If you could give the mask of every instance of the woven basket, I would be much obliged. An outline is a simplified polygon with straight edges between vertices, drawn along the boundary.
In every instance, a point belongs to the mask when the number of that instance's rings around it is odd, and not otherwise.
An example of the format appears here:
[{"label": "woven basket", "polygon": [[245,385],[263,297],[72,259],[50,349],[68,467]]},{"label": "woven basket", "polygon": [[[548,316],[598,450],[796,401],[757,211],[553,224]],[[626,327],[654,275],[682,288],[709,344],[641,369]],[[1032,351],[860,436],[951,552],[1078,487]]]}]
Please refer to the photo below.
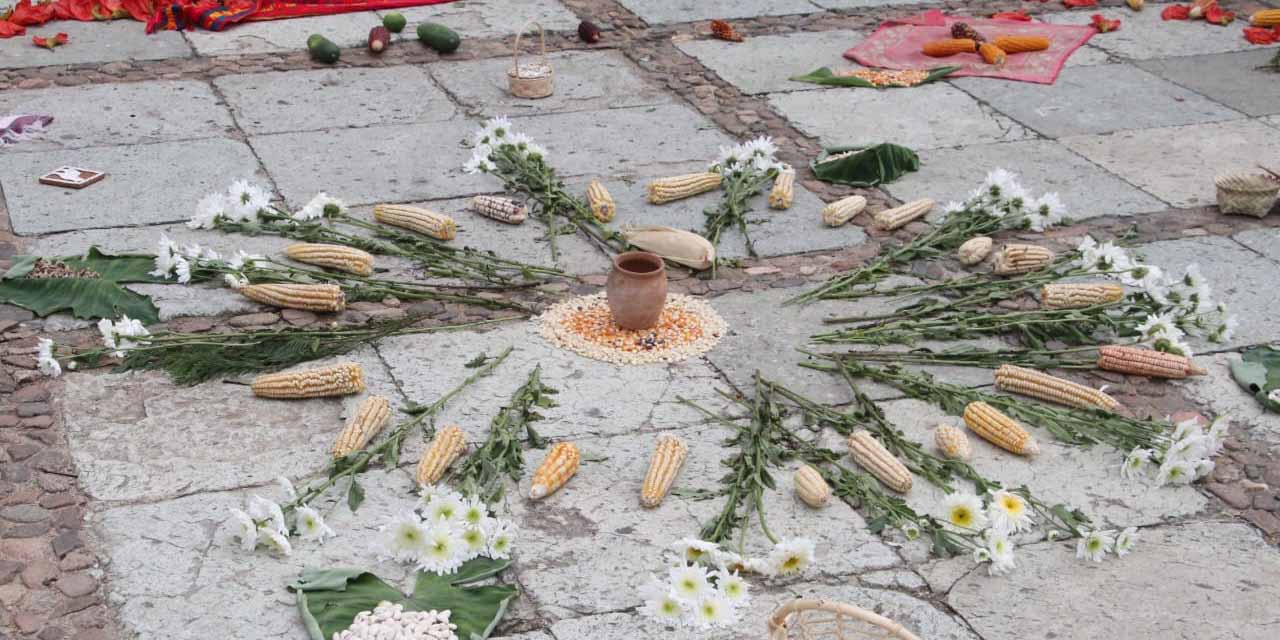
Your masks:
[{"label": "woven basket", "polygon": [[920,640],[920,638],[895,621],[855,606],[826,600],[798,599],[780,606],[768,620],[769,640],[860,640],[881,639]]},{"label": "woven basket", "polygon": [[1277,194],[1280,194],[1280,181],[1261,174],[1238,173],[1219,176],[1215,179],[1218,205],[1222,213],[1247,215],[1260,218],[1266,216],[1277,200]]},{"label": "woven basket", "polygon": [[510,93],[517,97],[535,99],[547,97],[553,93],[553,71],[547,59],[544,32],[540,24],[533,21],[532,25],[537,27],[540,43],[540,54],[537,61],[520,63],[520,45],[524,30],[517,34],[513,49],[513,66],[507,70]]}]

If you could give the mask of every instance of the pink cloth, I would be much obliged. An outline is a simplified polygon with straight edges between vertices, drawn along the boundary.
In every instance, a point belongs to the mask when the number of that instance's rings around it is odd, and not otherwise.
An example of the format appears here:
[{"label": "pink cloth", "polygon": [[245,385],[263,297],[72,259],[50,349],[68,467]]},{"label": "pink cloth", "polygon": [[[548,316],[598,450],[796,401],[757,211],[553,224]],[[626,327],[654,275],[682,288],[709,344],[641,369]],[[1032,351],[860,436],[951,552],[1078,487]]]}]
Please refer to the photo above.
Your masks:
[{"label": "pink cloth", "polygon": [[[1052,84],[1069,56],[1098,32],[1092,26],[1060,25],[1035,22],[950,17],[935,9],[909,18],[884,23],[869,37],[844,53],[845,57],[865,66],[892,69],[924,69],[952,65],[962,67],[948,77],[979,76],[1047,84]],[[950,37],[950,26],[956,22],[966,22],[990,40],[1005,35],[1034,35],[1048,37],[1051,46],[1045,51],[1010,54],[1004,66],[987,65],[977,53],[963,53],[944,58],[935,58],[924,55],[921,50],[924,43]]]}]

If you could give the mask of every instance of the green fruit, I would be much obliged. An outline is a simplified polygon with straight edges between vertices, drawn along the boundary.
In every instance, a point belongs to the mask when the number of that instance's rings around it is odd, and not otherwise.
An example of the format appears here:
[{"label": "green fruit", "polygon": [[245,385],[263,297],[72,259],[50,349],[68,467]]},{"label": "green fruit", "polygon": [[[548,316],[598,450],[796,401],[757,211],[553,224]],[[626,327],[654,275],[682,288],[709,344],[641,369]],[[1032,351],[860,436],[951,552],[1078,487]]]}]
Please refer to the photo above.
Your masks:
[{"label": "green fruit", "polygon": [[340,48],[334,43],[323,36],[318,34],[314,34],[308,38],[308,50],[313,60],[325,63],[334,63],[338,61],[340,56]]},{"label": "green fruit", "polygon": [[391,12],[384,16],[383,21],[383,26],[393,33],[399,33],[403,30],[407,23],[406,19],[401,13],[395,12]]},{"label": "green fruit", "polygon": [[436,23],[422,23],[417,28],[417,33],[420,40],[427,46],[442,54],[452,53],[460,47],[461,40],[458,34],[444,25]]}]

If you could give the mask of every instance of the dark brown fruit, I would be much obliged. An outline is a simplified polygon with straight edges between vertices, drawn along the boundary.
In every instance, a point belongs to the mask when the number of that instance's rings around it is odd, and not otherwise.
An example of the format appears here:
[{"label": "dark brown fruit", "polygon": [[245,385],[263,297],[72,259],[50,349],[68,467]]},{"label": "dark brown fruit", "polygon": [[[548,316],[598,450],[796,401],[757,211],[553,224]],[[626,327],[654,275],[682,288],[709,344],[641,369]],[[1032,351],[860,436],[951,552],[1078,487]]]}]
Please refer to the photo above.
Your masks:
[{"label": "dark brown fruit", "polygon": [[590,21],[582,20],[578,27],[578,35],[581,40],[588,43],[594,43],[599,41],[601,37],[601,30]]},{"label": "dark brown fruit", "polygon": [[952,25],[951,30],[952,38],[961,39],[970,39],[980,43],[986,40],[980,33],[969,24],[960,22]]},{"label": "dark brown fruit", "polygon": [[368,38],[368,47],[371,52],[376,53],[381,53],[388,45],[390,41],[390,31],[384,26],[376,26],[371,29]]}]

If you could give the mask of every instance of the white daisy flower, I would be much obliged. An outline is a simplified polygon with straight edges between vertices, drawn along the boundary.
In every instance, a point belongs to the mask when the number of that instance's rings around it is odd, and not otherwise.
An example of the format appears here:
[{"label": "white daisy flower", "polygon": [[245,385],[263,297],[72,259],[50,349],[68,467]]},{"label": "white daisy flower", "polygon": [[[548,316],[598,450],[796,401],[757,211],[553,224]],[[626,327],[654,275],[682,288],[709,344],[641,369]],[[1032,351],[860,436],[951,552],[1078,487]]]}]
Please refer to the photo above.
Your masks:
[{"label": "white daisy flower", "polygon": [[1027,203],[1027,216],[1032,230],[1040,232],[1061,222],[1065,215],[1066,209],[1057,193],[1047,193]]},{"label": "white daisy flower", "polygon": [[1216,465],[1212,460],[1205,458],[1194,462],[1193,468],[1194,478],[1199,479],[1205,477],[1212,473]]},{"label": "white daisy flower", "polygon": [[[109,319],[103,318],[97,323],[97,327],[101,335],[103,344],[109,349],[117,349],[118,346],[114,329],[114,323]],[[115,351],[115,355],[119,357],[124,354],[119,351]]]},{"label": "white daisy flower", "polygon": [[487,541],[481,526],[467,526],[461,529],[460,539],[465,547],[467,559],[478,557],[487,551]]},{"label": "white daisy flower", "polygon": [[270,194],[264,189],[245,180],[236,180],[230,187],[227,194],[228,206],[227,215],[237,220],[244,221],[251,221],[255,219],[259,211],[267,207],[270,202]]},{"label": "white daisy flower", "polygon": [[53,348],[54,344],[51,339],[44,338],[40,338],[38,342],[37,360],[38,370],[43,374],[50,377],[59,377],[62,373],[62,369],[59,363],[53,354]]},{"label": "white daisy flower", "polygon": [[1122,557],[1128,554],[1135,546],[1139,535],[1136,527],[1128,527],[1120,532],[1116,538],[1114,548],[1116,555]]},{"label": "white daisy flower", "polygon": [[723,569],[727,569],[732,571],[745,570],[747,562],[742,556],[734,552],[720,549],[718,549],[710,553],[710,564]]},{"label": "white daisy flower", "polygon": [[346,212],[348,206],[341,200],[331,196],[324,192],[318,192],[304,207],[304,209],[313,209],[318,211],[321,216],[328,217],[336,216]]},{"label": "white daisy flower", "polygon": [[722,627],[732,624],[735,618],[735,611],[732,603],[718,595],[710,595],[703,598],[696,603],[693,609],[695,623],[702,628]]},{"label": "white daisy flower", "polygon": [[225,217],[228,204],[228,197],[222,193],[215,193],[204,196],[197,204],[195,214],[186,224],[189,229],[209,229],[214,228],[219,218]]},{"label": "white daisy flower", "polygon": [[247,266],[253,266],[254,261],[265,260],[263,256],[248,253],[243,250],[237,250],[235,254],[227,261],[227,266],[236,270],[240,270]]},{"label": "white daisy flower", "polygon": [[1080,532],[1082,536],[1077,545],[1077,558],[1090,560],[1096,562],[1101,562],[1107,553],[1111,552],[1114,547],[1114,538],[1111,531],[1092,531],[1085,529]]},{"label": "white daisy flower", "polygon": [[1016,568],[1014,556],[1014,545],[1005,534],[994,533],[987,536],[987,550],[989,554],[991,565],[988,569],[989,575],[1003,575]]},{"label": "white daisy flower", "polygon": [[462,517],[466,509],[463,500],[459,494],[451,495],[438,495],[431,498],[426,505],[424,519],[430,523],[451,522],[456,522]]},{"label": "white daisy flower", "polygon": [[651,574],[649,580],[640,590],[640,594],[644,602],[640,612],[652,618],[677,627],[683,624],[684,605],[674,594],[669,584],[664,583]]},{"label": "white daisy flower", "polygon": [[283,556],[289,556],[292,551],[292,546],[286,534],[278,531],[263,528],[260,532],[261,539],[269,549]]},{"label": "white daisy flower", "polygon": [[1169,458],[1159,468],[1156,478],[1156,482],[1160,485],[1171,484],[1188,484],[1195,479],[1195,471],[1194,464],[1184,460],[1179,460],[1175,458]]},{"label": "white daisy flower", "polygon": [[1145,340],[1154,340],[1162,337],[1172,340],[1177,340],[1185,334],[1177,325],[1175,320],[1170,313],[1148,315],[1136,328]]},{"label": "white daisy flower", "polygon": [[1196,433],[1183,438],[1173,443],[1166,452],[1164,458],[1165,462],[1176,461],[1184,461],[1191,462],[1204,457],[1207,453],[1207,449],[1204,436]]},{"label": "white daisy flower", "polygon": [[1006,535],[1017,532],[1031,530],[1033,523],[1026,502],[1020,495],[1001,490],[993,494],[987,514],[993,528],[997,533]]},{"label": "white daisy flower", "polygon": [[714,573],[716,584],[716,589],[720,596],[732,603],[739,603],[747,601],[749,597],[748,593],[749,587],[748,583],[736,572],[721,569]]},{"label": "white daisy flower", "polygon": [[174,269],[177,282],[181,284],[186,284],[190,282],[192,276],[190,263],[185,259],[181,257],[174,257]]},{"label": "white daisy flower", "polygon": [[464,172],[469,174],[488,173],[496,170],[496,166],[489,157],[491,151],[489,147],[483,147],[475,152],[472,156],[463,166]]},{"label": "white daisy flower", "polygon": [[709,575],[707,569],[700,565],[685,565],[669,569],[669,578],[674,595],[684,603],[693,603],[699,601],[713,592],[713,588],[708,579]]},{"label": "white daisy flower", "polygon": [[277,482],[285,496],[287,502],[291,502],[297,499],[298,495],[294,486],[288,478],[284,476],[278,476]]},{"label": "white daisy flower", "polygon": [[963,211],[967,208],[965,203],[956,201],[949,201],[943,208],[942,215],[947,215]]},{"label": "white daisy flower", "polygon": [[147,274],[161,278],[168,278],[171,274],[175,266],[175,257],[179,250],[177,244],[165,235],[162,233],[158,242],[154,261],[155,269]]},{"label": "white daisy flower", "polygon": [[1124,462],[1121,469],[1121,476],[1127,479],[1136,477],[1146,472],[1151,462],[1151,459],[1154,453],[1152,449],[1136,448],[1129,453]]},{"label": "white daisy flower", "polygon": [[954,492],[946,496],[944,503],[944,521],[957,529],[978,531],[986,527],[987,521],[981,500],[977,495]]},{"label": "white daisy flower", "polygon": [[497,116],[485,122],[482,130],[487,138],[494,140],[498,140],[506,138],[511,134],[512,129],[512,125],[508,117],[504,116]]},{"label": "white daisy flower", "polygon": [[917,524],[908,522],[901,527],[902,532],[908,540],[916,540],[920,535],[920,530]]},{"label": "white daisy flower", "polygon": [[524,147],[527,156],[532,157],[537,157],[542,158],[545,162],[549,157],[547,149],[541,145],[533,142],[527,142]]},{"label": "white daisy flower", "polygon": [[1175,424],[1175,428],[1170,437],[1175,441],[1181,440],[1191,436],[1199,436],[1204,434],[1198,418],[1193,417]]},{"label": "white daisy flower", "polygon": [[815,553],[815,543],[807,537],[799,537],[777,543],[766,559],[771,575],[785,575],[801,573],[813,562]]},{"label": "white daisy flower", "polygon": [[305,540],[317,540],[322,541],[327,536],[332,536],[336,535],[332,528],[327,525],[318,511],[304,504],[295,510],[295,528],[301,538]]},{"label": "white daisy flower", "polygon": [[252,495],[247,503],[247,512],[255,521],[265,523],[263,528],[282,533],[287,534],[288,529],[281,505],[257,495]]},{"label": "white daisy flower", "polygon": [[429,485],[422,485],[419,489],[418,494],[419,498],[416,505],[415,509],[420,510],[425,509],[432,499],[438,497],[455,497],[459,500],[463,500],[462,495],[446,485],[440,484],[431,484]]},{"label": "white daisy flower", "polygon": [[671,548],[679,554],[686,562],[691,563],[707,562],[712,560],[713,556],[719,549],[719,545],[701,540],[696,538],[684,538],[672,544]]},{"label": "white daisy flower", "polygon": [[1045,537],[1047,542],[1053,542],[1061,539],[1062,535],[1058,529],[1052,529],[1048,530]]},{"label": "white daisy flower", "polygon": [[240,541],[242,550],[247,551],[251,551],[257,546],[258,532],[258,526],[254,519],[242,510],[232,508],[229,522],[233,525],[234,529],[233,535]]},{"label": "white daisy flower", "polygon": [[[1094,251],[1094,261],[1087,266],[1091,266],[1110,271],[1124,271],[1134,267],[1134,262],[1125,250],[1108,241],[1098,245]],[[1123,276],[1128,274],[1114,274],[1123,280]]]},{"label": "white daisy flower", "polygon": [[462,537],[462,531],[447,522],[436,522],[430,529],[422,552],[419,556],[417,565],[419,569],[434,572],[440,575],[454,574],[468,556],[467,546]]},{"label": "white daisy flower", "polygon": [[1210,424],[1205,436],[1205,444],[1208,455],[1217,455],[1222,449],[1223,443],[1228,433],[1228,423],[1219,416]]},{"label": "white daisy flower", "polygon": [[510,557],[517,532],[515,525],[509,521],[498,519],[487,519],[482,526],[482,530],[485,534],[488,557],[495,559],[505,559]]},{"label": "white daisy flower", "polygon": [[481,500],[477,498],[469,498],[463,501],[463,507],[459,520],[469,526],[476,527],[481,526],[488,516],[488,510],[486,504]]},{"label": "white daisy flower", "polygon": [[993,196],[1004,198],[1008,198],[1013,193],[1018,193],[1023,191],[1017,180],[1017,175],[1002,168],[998,168],[988,173],[983,183],[983,189]]},{"label": "white daisy flower", "polygon": [[777,154],[778,148],[770,136],[761,136],[747,142],[743,146],[745,151],[750,155],[761,157],[773,158]]},{"label": "white daisy flower", "polygon": [[1215,330],[1209,339],[1215,342],[1221,343],[1230,341],[1234,337],[1239,325],[1238,317],[1232,315],[1224,315],[1223,321]]},{"label": "white daisy flower", "polygon": [[234,290],[238,290],[248,285],[249,283],[248,279],[232,273],[226,273],[223,277],[224,283],[230,288]]},{"label": "white daisy flower", "polygon": [[980,564],[991,560],[990,551],[984,547],[975,549],[972,556],[975,564]]},{"label": "white daisy flower", "polygon": [[384,549],[390,557],[403,562],[415,561],[427,550],[429,530],[415,513],[406,511],[393,519],[390,523],[381,529],[385,532]]}]

